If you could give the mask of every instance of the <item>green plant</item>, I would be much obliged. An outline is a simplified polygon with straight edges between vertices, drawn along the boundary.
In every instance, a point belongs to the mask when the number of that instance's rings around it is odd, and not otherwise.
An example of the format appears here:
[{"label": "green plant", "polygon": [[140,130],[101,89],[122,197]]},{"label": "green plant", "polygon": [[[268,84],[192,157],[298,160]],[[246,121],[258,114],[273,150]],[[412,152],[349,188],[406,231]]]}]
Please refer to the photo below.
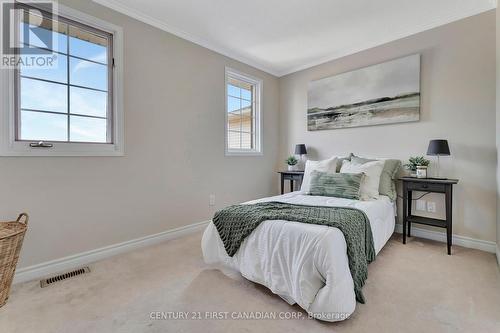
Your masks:
[{"label": "green plant", "polygon": [[298,163],[298,159],[294,156],[290,156],[285,160],[287,161],[285,161],[287,165],[293,166],[297,164]]},{"label": "green plant", "polygon": [[405,168],[412,171],[416,171],[417,170],[417,166],[428,166],[430,163],[430,161],[424,157],[422,156],[419,156],[415,157],[410,157],[408,163],[404,165]]}]

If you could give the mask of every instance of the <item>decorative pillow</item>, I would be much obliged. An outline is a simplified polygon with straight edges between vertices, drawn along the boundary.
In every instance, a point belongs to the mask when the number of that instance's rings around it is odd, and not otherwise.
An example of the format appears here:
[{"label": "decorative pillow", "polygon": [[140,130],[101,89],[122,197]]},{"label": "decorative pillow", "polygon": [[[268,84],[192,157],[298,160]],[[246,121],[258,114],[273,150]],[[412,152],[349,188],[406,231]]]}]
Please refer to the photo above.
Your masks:
[{"label": "decorative pillow", "polygon": [[[379,187],[379,194],[388,196],[394,202],[397,198],[397,193],[395,180],[396,176],[400,169],[402,165],[401,160],[391,159],[385,159],[384,167],[381,175]],[[368,162],[377,161],[374,159],[370,159],[358,157],[353,155],[351,158],[351,162],[358,164],[363,164]]]},{"label": "decorative pillow", "polygon": [[348,161],[344,161],[341,169],[341,173],[352,173],[356,174],[360,173],[364,173],[365,177],[363,179],[361,183],[360,195],[360,199],[363,200],[378,199],[379,195],[379,187],[381,174],[384,166],[385,161],[378,161],[368,162],[364,164],[356,164],[352,162]]},{"label": "decorative pillow", "polygon": [[310,189],[309,194],[311,195],[335,197],[359,200],[360,196],[360,190],[361,182],[364,176],[362,173],[357,174],[343,173],[329,173],[313,171],[311,175]]},{"label": "decorative pillow", "polygon": [[302,183],[300,191],[305,194],[309,192],[311,176],[311,172],[315,171],[333,173],[337,172],[336,171],[337,157],[333,157],[326,160],[319,161],[315,161],[307,160],[305,166],[304,174]]},{"label": "decorative pillow", "polygon": [[351,161],[351,157],[354,156],[351,152],[348,157],[337,157],[337,163],[336,172],[339,173],[342,166],[342,164],[344,160]]}]

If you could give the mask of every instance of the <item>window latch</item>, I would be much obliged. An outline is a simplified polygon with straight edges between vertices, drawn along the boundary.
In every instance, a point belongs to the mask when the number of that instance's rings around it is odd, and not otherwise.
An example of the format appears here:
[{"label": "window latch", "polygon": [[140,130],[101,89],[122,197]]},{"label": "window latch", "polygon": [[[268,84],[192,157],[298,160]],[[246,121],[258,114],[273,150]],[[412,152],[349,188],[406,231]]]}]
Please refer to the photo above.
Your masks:
[{"label": "window latch", "polygon": [[33,148],[52,148],[53,146],[54,145],[50,143],[46,143],[42,141],[38,141],[40,142],[34,142],[29,144],[30,147]]}]

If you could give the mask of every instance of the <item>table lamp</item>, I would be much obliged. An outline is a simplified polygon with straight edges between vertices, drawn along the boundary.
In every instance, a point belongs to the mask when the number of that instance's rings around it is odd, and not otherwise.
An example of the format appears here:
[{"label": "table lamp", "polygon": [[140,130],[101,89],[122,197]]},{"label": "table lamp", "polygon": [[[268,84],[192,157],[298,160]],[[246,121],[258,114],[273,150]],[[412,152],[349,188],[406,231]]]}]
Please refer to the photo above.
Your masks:
[{"label": "table lamp", "polygon": [[447,140],[439,139],[437,140],[430,140],[427,152],[427,155],[432,156],[437,156],[438,160],[437,169],[437,175],[436,179],[447,179],[445,178],[441,178],[440,175],[440,156],[447,156],[451,155],[449,147],[448,142]]},{"label": "table lamp", "polygon": [[307,151],[306,146],[305,144],[297,144],[295,147],[295,155],[300,155],[300,169],[304,170],[305,164],[305,162],[303,156],[306,155],[307,155]]}]

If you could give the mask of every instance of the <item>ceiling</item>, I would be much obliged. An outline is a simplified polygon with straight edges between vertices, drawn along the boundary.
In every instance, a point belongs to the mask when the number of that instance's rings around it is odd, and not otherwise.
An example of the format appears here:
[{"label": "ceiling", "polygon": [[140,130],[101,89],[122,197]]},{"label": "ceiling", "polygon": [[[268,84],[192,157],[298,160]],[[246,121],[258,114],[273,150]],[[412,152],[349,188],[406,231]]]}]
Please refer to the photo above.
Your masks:
[{"label": "ceiling", "polygon": [[93,0],[96,2],[215,51],[263,70],[277,76],[281,76],[426,30],[492,9],[496,8],[496,0],[319,0],[116,0]]}]

